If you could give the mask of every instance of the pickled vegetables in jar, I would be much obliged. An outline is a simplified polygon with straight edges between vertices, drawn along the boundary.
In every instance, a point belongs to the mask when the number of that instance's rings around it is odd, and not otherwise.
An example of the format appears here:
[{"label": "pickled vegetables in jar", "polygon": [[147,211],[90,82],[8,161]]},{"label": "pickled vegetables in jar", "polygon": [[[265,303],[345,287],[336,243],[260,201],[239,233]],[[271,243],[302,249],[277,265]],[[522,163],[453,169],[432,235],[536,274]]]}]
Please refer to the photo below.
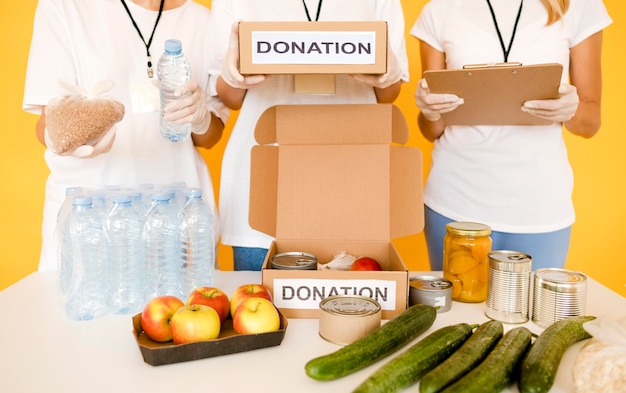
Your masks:
[{"label": "pickled vegetables in jar", "polygon": [[489,268],[489,260],[488,255],[492,247],[491,228],[485,224],[470,222],[453,222],[446,225],[446,234],[444,238],[443,263],[443,277],[453,283],[452,299],[464,302],[481,302],[486,300],[487,296]]}]

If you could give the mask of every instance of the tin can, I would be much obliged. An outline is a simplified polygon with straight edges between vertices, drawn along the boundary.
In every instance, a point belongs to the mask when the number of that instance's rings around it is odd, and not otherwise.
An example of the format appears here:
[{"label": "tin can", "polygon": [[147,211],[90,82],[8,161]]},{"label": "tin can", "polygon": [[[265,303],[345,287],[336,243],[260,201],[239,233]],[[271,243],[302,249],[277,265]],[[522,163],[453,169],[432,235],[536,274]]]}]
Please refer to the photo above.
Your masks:
[{"label": "tin can", "polygon": [[523,323],[528,321],[529,317],[530,287],[532,275],[532,259],[530,255],[516,251],[502,250],[497,250],[489,253],[489,272],[488,293],[486,303],[486,316],[492,319],[507,323]]},{"label": "tin can", "polygon": [[580,316],[585,315],[586,303],[587,277],[582,273],[564,269],[546,268],[536,270],[534,275],[533,306],[532,319],[538,326],[546,328],[556,321],[573,316]]},{"label": "tin can", "polygon": [[484,224],[471,222],[453,222],[446,225],[446,234],[444,238],[443,261],[443,277],[453,283],[452,299],[465,302],[481,302],[486,300],[488,285],[488,269],[489,265],[488,254],[491,250],[492,244],[490,227]]},{"label": "tin can", "polygon": [[302,252],[286,252],[277,254],[271,257],[270,261],[272,269],[291,270],[317,270],[317,257],[313,254]]},{"label": "tin can", "polygon": [[451,307],[452,283],[447,279],[435,276],[418,276],[409,278],[409,305],[420,304],[424,304],[436,307],[438,313],[449,311]]},{"label": "tin can", "polygon": [[319,333],[321,337],[328,341],[336,344],[345,345],[352,343],[381,325],[381,305],[375,300],[367,297],[359,296],[340,295],[338,296],[331,296],[326,298],[320,302],[319,325]]}]

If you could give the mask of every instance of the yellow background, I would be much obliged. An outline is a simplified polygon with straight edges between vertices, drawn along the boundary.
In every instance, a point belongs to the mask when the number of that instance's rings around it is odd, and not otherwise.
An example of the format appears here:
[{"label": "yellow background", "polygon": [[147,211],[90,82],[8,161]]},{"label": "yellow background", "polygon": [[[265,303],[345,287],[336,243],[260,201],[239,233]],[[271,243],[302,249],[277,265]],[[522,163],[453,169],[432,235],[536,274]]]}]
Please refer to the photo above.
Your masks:
[{"label": "yellow background", "polygon": [[[623,126],[624,104],[626,100],[626,77],[623,70],[626,63],[623,39],[626,35],[626,4],[621,0],[604,0],[614,23],[604,33],[603,66],[604,87],[603,94],[603,122],[601,130],[594,138],[587,140],[566,134],[566,140],[575,176],[574,200],[578,218],[573,227],[571,246],[566,268],[582,271],[622,295],[626,295],[626,264],[622,247],[626,247],[626,204],[624,195],[626,190],[626,133]],[[41,237],[40,230],[45,181],[48,173],[43,157],[44,148],[39,144],[34,133],[36,117],[21,110],[25,74],[36,0],[3,2],[0,27],[3,39],[2,94],[1,116],[3,141],[0,146],[0,289],[7,287],[37,269]],[[409,145],[419,147],[424,153],[424,167],[429,168],[431,145],[420,134],[416,124],[417,109],[413,97],[416,82],[421,74],[417,40],[407,34],[426,0],[403,0],[406,21],[407,45],[411,66],[411,82],[404,85],[400,98],[396,102],[403,110],[411,129]],[[428,270],[428,265],[423,233],[395,241],[410,270]],[[221,157],[235,116],[233,116],[221,141],[214,149],[202,152],[208,163],[217,189],[219,185]],[[219,259],[222,270],[232,269],[232,254],[229,247],[220,246]],[[199,0],[206,5],[210,7],[210,0]]]}]

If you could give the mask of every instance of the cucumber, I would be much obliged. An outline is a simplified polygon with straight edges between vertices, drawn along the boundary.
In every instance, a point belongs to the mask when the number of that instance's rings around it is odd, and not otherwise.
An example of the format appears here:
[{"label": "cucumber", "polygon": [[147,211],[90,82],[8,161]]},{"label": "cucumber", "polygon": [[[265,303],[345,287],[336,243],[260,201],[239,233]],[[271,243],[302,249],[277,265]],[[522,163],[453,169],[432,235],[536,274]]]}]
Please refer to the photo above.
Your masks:
[{"label": "cucumber", "polygon": [[416,383],[424,373],[436,366],[458,349],[471,335],[473,328],[477,325],[461,324],[446,326],[435,331],[411,346],[407,350],[379,368],[356,388],[352,393],[391,393],[400,391]]},{"label": "cucumber", "polygon": [[442,392],[449,393],[468,393],[499,392],[511,384],[517,376],[518,366],[531,344],[531,332],[525,327],[517,327],[506,332],[493,349],[482,362],[455,382],[444,389]]},{"label": "cucumber", "polygon": [[436,309],[430,305],[416,304],[407,309],[368,334],[352,343],[345,346],[332,353],[312,359],[306,363],[305,368],[306,374],[310,377],[317,380],[333,380],[355,372],[374,363],[405,345],[424,332],[434,323],[436,316]]},{"label": "cucumber", "polygon": [[522,362],[518,387],[521,393],[532,393],[545,392],[549,391],[553,384],[555,379],[558,367],[566,349],[576,342],[592,337],[582,328],[582,323],[595,319],[595,316],[577,316],[560,320],[547,327],[537,338],[526,356]]},{"label": "cucumber", "polygon": [[443,362],[427,373],[421,378],[419,388],[420,393],[433,393],[438,392],[455,381],[468,372],[483,360],[503,336],[503,326],[501,322],[495,320],[491,320],[480,325],[462,346]]}]

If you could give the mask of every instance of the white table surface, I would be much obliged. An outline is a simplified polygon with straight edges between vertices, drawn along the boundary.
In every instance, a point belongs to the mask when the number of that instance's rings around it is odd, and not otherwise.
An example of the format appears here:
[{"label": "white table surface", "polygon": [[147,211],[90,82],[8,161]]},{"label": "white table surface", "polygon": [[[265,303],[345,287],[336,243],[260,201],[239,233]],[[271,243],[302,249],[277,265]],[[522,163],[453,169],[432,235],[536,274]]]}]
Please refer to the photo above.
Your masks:
[{"label": "white table surface", "polygon": [[[0,292],[0,393],[53,392],[151,392],[256,392],[349,392],[389,359],[385,359],[358,372],[335,381],[321,382],[310,379],[304,372],[304,364],[312,358],[332,352],[339,347],[318,337],[318,319],[290,319],[284,340],[280,346],[217,357],[155,367],[145,363],[133,336],[131,317],[108,315],[89,322],[76,322],[68,320],[64,313],[56,287],[55,274],[36,272]],[[591,279],[588,284],[587,315],[616,317],[619,312],[626,312],[626,299]],[[438,328],[460,322],[481,323],[487,320],[484,314],[485,303],[472,304],[453,302],[452,310],[438,314],[433,326],[416,341]],[[568,349],[562,361],[552,392],[573,392],[571,369],[583,342]],[[217,272],[215,285],[230,294],[240,284],[261,282],[261,272]],[[534,333],[541,333],[541,329],[531,322],[525,324]],[[516,386],[511,385],[506,392],[517,392]],[[414,385],[406,391],[418,392],[418,387]],[[519,325],[504,325],[506,330]]]}]

